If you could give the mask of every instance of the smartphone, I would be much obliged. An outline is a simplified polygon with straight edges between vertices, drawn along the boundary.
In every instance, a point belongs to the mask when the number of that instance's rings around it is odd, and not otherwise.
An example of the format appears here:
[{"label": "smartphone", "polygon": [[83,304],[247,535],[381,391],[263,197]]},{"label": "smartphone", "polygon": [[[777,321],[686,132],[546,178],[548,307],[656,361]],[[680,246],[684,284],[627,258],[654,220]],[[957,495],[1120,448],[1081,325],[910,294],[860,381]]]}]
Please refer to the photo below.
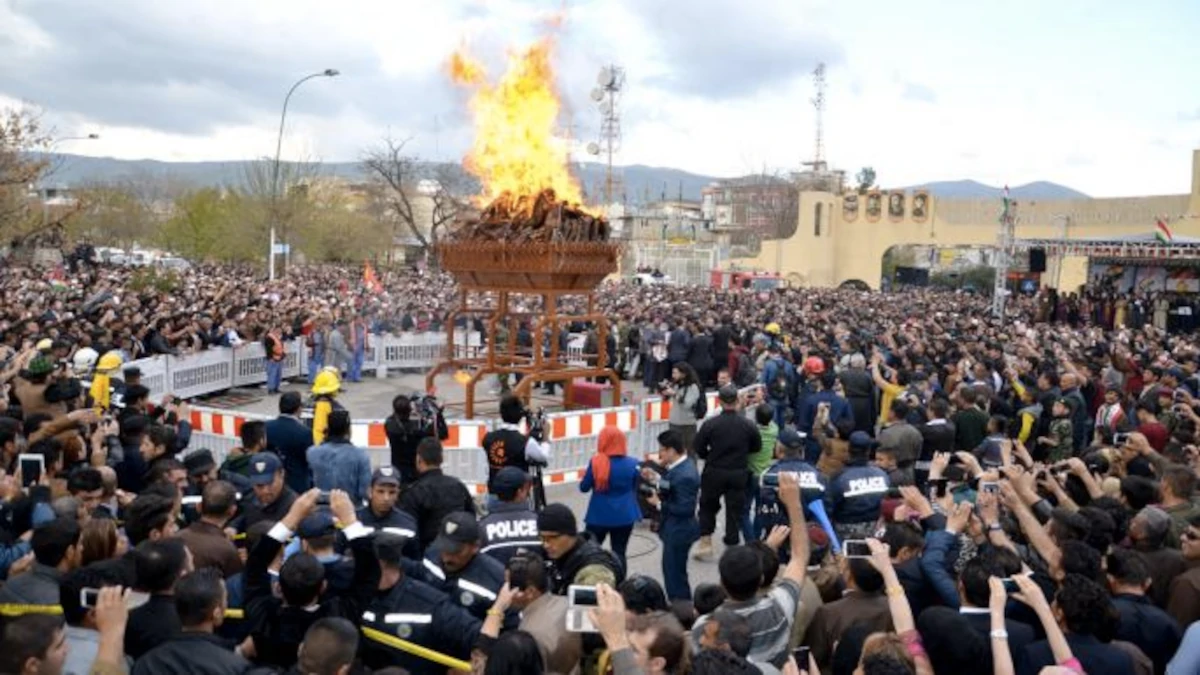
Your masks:
[{"label": "smartphone", "polygon": [[932,489],[933,494],[935,498],[943,498],[947,493],[949,480],[945,478],[939,478],[935,479],[930,479],[929,484]]},{"label": "smartphone", "polygon": [[871,552],[866,540],[847,540],[843,542],[843,556],[848,559],[865,559],[871,557]]},{"label": "smartphone", "polygon": [[793,650],[792,656],[797,666],[801,671],[806,672],[808,671],[810,647],[805,646],[800,646]]},{"label": "smartphone", "polygon": [[1003,578],[1001,579],[1004,589],[1007,594],[1012,594],[1019,593],[1020,589],[1014,579],[1010,578]]},{"label": "smartphone", "polygon": [[985,492],[993,493],[998,493],[999,489],[999,483],[994,481],[981,481],[979,485],[980,491]]},{"label": "smartphone", "polygon": [[321,491],[318,497],[316,502],[316,506],[330,506],[330,491]]},{"label": "smartphone", "polygon": [[93,588],[82,588],[80,592],[80,606],[83,608],[95,608],[98,600],[99,589]]},{"label": "smartphone", "polygon": [[22,487],[29,487],[35,485],[40,481],[45,469],[44,460],[44,455],[40,454],[20,454],[18,457],[20,470],[22,475]]},{"label": "smartphone", "polygon": [[1128,433],[1115,433],[1113,439],[1114,445],[1118,446],[1124,446],[1128,441]]},{"label": "smartphone", "polygon": [[597,632],[588,615],[589,610],[598,605],[596,587],[590,586],[571,585],[568,589],[568,608],[566,616],[566,627],[568,631],[592,633]]}]

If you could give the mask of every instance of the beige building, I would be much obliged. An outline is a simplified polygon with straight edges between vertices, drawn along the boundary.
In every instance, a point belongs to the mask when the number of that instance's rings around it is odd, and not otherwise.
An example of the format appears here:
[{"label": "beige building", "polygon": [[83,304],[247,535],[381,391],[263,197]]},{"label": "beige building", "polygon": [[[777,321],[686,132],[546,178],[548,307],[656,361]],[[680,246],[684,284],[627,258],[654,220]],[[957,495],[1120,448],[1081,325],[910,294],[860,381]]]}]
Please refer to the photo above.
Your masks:
[{"label": "beige building", "polygon": [[[798,228],[788,239],[763,241],[758,256],[730,260],[739,267],[781,273],[797,285],[829,287],[857,280],[879,289],[883,254],[894,245],[919,245],[945,247],[997,245],[1001,205],[998,199],[938,199],[922,191],[873,191],[867,194],[801,190]],[[1104,199],[1020,201],[1017,206],[1016,237],[1020,239],[1095,238],[1153,234],[1157,218],[1164,217],[1175,236],[1200,238],[1200,150],[1194,151],[1190,194]],[[1086,282],[1087,258],[1068,257],[1050,264],[1061,264],[1060,288],[1073,289]]]}]

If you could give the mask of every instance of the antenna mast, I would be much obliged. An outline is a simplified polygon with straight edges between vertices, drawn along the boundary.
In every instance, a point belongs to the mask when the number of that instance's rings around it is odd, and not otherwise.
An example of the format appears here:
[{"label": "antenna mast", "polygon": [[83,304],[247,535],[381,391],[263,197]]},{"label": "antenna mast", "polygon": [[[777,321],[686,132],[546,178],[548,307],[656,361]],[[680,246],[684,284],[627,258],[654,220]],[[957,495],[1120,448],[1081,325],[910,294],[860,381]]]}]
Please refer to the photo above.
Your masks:
[{"label": "antenna mast", "polygon": [[597,87],[591,91],[591,97],[598,105],[602,117],[601,124],[600,143],[590,143],[587,148],[590,155],[599,155],[602,150],[607,155],[604,197],[606,207],[613,203],[613,196],[620,182],[620,177],[614,175],[613,156],[619,149],[621,134],[619,107],[619,98],[625,83],[625,70],[615,64],[601,68],[597,78]]},{"label": "antenna mast", "polygon": [[821,61],[813,71],[815,91],[815,96],[811,100],[816,113],[815,134],[815,145],[812,163],[813,170],[819,172],[825,170],[823,131],[823,116],[825,108],[826,95],[825,64]]}]

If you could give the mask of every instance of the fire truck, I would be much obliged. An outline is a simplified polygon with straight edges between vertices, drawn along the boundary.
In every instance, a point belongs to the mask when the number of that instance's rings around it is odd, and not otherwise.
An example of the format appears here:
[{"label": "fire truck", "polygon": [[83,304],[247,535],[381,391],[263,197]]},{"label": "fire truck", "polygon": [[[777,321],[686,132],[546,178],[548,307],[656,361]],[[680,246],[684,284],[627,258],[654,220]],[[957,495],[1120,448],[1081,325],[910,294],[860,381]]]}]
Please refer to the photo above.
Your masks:
[{"label": "fire truck", "polygon": [[770,291],[787,287],[787,281],[780,275],[772,273],[747,270],[711,270],[711,287],[722,289],[745,289],[759,291]]}]

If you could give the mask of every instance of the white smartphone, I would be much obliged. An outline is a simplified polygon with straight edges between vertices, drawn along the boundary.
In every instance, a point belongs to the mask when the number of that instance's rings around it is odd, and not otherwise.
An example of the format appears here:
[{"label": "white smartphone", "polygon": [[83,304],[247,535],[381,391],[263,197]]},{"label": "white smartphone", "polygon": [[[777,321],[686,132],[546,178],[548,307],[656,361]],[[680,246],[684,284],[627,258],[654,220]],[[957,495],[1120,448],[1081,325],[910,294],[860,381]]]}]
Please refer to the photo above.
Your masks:
[{"label": "white smartphone", "polygon": [[591,608],[598,606],[596,587],[590,586],[573,585],[568,588],[568,609],[566,615],[566,629],[571,632],[594,633],[598,631],[591,621],[588,613]]},{"label": "white smartphone", "polygon": [[866,540],[847,540],[843,542],[843,556],[848,559],[866,559],[871,557],[871,552]]},{"label": "white smartphone", "polygon": [[29,487],[38,484],[45,470],[44,455],[40,454],[19,454],[18,459],[19,465],[22,476],[22,487]]}]

